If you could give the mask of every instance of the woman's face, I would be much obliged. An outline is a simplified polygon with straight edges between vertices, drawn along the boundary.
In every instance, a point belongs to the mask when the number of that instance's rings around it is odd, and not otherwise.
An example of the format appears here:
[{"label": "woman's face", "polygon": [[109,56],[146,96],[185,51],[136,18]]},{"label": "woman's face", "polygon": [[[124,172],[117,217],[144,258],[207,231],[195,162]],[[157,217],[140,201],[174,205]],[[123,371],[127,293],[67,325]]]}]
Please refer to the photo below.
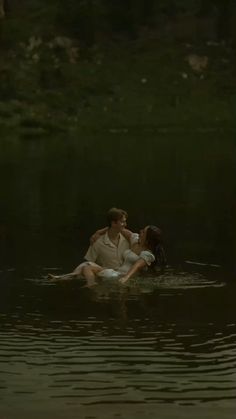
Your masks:
[{"label": "woman's face", "polygon": [[141,245],[144,245],[146,241],[147,231],[149,227],[150,226],[148,226],[144,227],[144,228],[140,230],[139,240]]}]

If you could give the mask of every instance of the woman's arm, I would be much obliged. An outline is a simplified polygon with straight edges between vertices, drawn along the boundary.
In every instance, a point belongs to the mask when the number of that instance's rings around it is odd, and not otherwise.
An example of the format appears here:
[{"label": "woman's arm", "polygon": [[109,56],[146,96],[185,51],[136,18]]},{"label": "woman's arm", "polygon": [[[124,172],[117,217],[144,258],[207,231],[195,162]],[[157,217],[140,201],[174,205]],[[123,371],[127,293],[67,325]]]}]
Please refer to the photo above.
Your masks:
[{"label": "woman's arm", "polygon": [[118,281],[121,282],[123,284],[129,280],[130,278],[130,277],[143,268],[147,265],[144,259],[138,259],[130,269],[125,276],[124,276]]},{"label": "woman's arm", "polygon": [[90,238],[90,243],[91,245],[95,243],[98,238],[106,233],[108,229],[108,227],[104,227],[104,228],[97,230]]},{"label": "woman's arm", "polygon": [[122,229],[121,234],[130,242],[132,234],[133,234],[133,232],[125,228],[126,229]]},{"label": "woman's arm", "polygon": [[[94,244],[99,237],[103,235],[108,231],[108,227],[104,227],[104,228],[97,230],[90,238],[90,244]],[[123,229],[121,232],[121,233],[130,243],[133,232],[127,229]]]}]

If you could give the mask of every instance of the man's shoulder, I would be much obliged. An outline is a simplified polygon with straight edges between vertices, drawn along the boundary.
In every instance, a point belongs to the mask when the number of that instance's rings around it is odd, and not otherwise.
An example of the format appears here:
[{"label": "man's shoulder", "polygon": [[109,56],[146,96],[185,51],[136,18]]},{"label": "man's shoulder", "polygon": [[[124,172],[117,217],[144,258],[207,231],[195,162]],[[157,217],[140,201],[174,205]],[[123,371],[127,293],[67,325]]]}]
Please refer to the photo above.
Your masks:
[{"label": "man's shoulder", "polygon": [[[111,246],[112,244],[107,233],[105,233],[105,234],[99,237],[91,246],[92,248],[96,249],[102,246]],[[128,246],[129,246],[129,242],[120,232],[120,244],[124,244]]]},{"label": "man's shoulder", "polygon": [[107,240],[107,235],[105,232],[105,234],[99,237],[91,246],[94,246],[95,248],[101,245],[106,244]]},{"label": "man's shoulder", "polygon": [[122,239],[123,240],[128,242],[128,241],[124,235],[123,235],[121,231],[120,236]]},{"label": "man's shoulder", "polygon": [[100,252],[104,245],[103,244],[102,237],[99,237],[92,245],[91,243],[85,255],[85,259],[91,260],[90,259],[94,262],[97,256]]},{"label": "man's shoulder", "polygon": [[127,245],[129,248],[130,244],[129,241],[121,234],[123,233],[120,233],[120,243],[123,244]]}]

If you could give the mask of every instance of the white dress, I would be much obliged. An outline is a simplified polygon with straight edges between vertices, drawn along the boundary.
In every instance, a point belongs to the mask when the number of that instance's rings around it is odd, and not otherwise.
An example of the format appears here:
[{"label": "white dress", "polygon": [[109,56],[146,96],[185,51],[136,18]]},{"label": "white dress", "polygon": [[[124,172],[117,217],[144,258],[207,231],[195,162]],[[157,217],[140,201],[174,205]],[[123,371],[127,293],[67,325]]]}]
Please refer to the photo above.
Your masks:
[{"label": "white dress", "polygon": [[[98,273],[98,276],[104,278],[118,278],[124,276],[130,269],[139,259],[143,259],[146,263],[147,266],[150,266],[155,260],[155,258],[152,252],[148,250],[143,251],[138,255],[130,249],[126,249],[123,255],[124,259],[124,260],[123,264],[116,270],[112,269],[104,269]],[[139,239],[139,235],[135,233],[133,233],[131,237],[131,246],[136,243],[137,243]]]}]

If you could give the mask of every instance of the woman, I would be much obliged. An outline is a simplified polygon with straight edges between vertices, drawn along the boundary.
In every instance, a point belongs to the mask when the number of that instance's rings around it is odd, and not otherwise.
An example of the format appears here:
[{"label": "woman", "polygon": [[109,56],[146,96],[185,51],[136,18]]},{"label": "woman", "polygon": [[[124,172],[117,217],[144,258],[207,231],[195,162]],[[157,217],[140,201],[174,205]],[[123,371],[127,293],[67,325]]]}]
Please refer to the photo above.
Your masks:
[{"label": "woman", "polygon": [[[87,281],[87,285],[91,286],[96,284],[95,280],[96,276],[102,278],[119,278],[119,281],[123,284],[127,282],[131,277],[142,270],[147,270],[148,267],[155,268],[155,266],[159,266],[163,267],[166,263],[166,260],[164,250],[162,246],[161,231],[158,227],[151,225],[141,230],[139,235],[126,229],[121,232],[130,242],[130,249],[127,249],[124,253],[124,263],[116,270],[104,268],[93,262],[85,262],[81,264],[70,274],[57,277],[51,277],[54,279],[71,279],[77,276],[83,276]],[[95,233],[96,237],[106,232],[106,228]]]},{"label": "woman", "polygon": [[[145,227],[141,230],[139,235],[126,230],[122,232],[130,242],[130,248],[124,252],[124,262],[118,270],[113,272],[120,278],[119,280],[122,284],[126,283],[129,279],[137,273],[143,270],[147,270],[149,267],[154,268],[157,266],[163,266],[166,264],[166,260],[164,250],[161,243],[161,230],[155,226],[151,225]],[[106,269],[102,269],[98,274],[98,276],[106,277]]]}]

